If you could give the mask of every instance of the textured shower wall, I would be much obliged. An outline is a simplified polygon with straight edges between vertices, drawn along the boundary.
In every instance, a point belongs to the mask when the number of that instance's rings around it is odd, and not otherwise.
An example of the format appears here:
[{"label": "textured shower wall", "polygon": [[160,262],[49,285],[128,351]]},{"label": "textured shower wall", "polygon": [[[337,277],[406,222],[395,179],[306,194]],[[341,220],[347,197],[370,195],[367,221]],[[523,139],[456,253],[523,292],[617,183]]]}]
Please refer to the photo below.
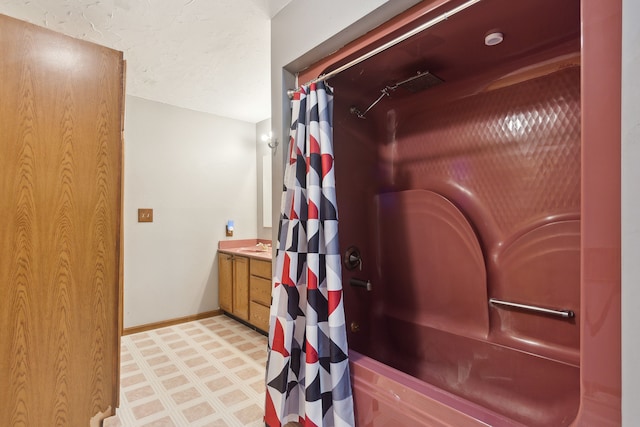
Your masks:
[{"label": "textured shower wall", "polygon": [[[532,290],[524,289],[524,281],[507,279],[514,267],[499,263],[510,259],[502,252],[523,235],[548,222],[563,222],[559,234],[574,233],[580,214],[580,69],[574,67],[491,91],[449,100],[443,95],[446,83],[441,86],[437,97],[429,90],[409,97],[388,99],[366,120],[356,119],[348,110],[357,95],[354,87],[336,88],[335,129],[336,176],[341,225],[340,240],[343,251],[353,244],[363,253],[363,270],[343,272],[348,324],[355,321],[360,327],[359,333],[350,333],[350,346],[366,353],[372,339],[384,335],[383,331],[370,331],[381,306],[376,296],[385,288],[402,289],[403,281],[411,281],[420,296],[429,299],[429,279],[418,273],[424,264],[420,259],[428,254],[405,254],[403,262],[392,262],[393,254],[406,253],[406,247],[418,234],[405,223],[378,223],[377,218],[387,218],[375,200],[378,193],[393,193],[409,190],[431,190],[446,197],[462,212],[476,232],[487,267],[487,293],[489,297],[509,297],[544,306],[570,307],[576,311],[576,321],[557,324],[557,320],[543,318],[532,322],[530,314],[510,313],[508,319],[492,311],[493,336],[483,332],[489,339],[576,363],[579,346],[579,248],[579,234],[563,244],[563,260],[552,259],[556,265],[570,258],[569,273],[553,278],[545,276]],[[372,280],[374,291],[370,293],[349,287],[348,282],[353,277]],[[553,237],[545,236],[542,245],[552,244]],[[478,304],[486,310],[488,303],[484,297]],[[546,249],[540,245],[537,261]],[[558,281],[562,281],[562,295],[558,293]]]},{"label": "textured shower wall", "polygon": [[[397,262],[389,262],[389,255],[379,260],[384,268],[382,282],[387,283],[403,277],[410,281],[415,297],[407,301],[406,310],[420,300],[430,307],[427,311],[435,315],[441,309],[429,306],[429,301],[448,301],[441,316],[452,313],[446,331],[468,324],[463,331],[481,333],[486,320],[482,314],[490,307],[490,328],[483,333],[490,340],[573,364],[579,364],[580,278],[580,161],[581,151],[580,88],[580,68],[574,67],[498,89],[435,105],[428,105],[428,91],[424,92],[423,103],[418,104],[415,97],[397,105],[387,114],[396,126],[386,125],[386,137],[380,144],[379,175],[382,193],[418,189],[434,191],[450,200],[467,219],[475,230],[486,264],[486,290],[483,298],[472,281],[460,282],[453,273],[470,262],[465,254],[453,254],[452,273],[440,272],[448,263],[444,262],[432,269],[425,267],[430,258],[440,256],[454,241],[436,241],[430,254],[427,244],[437,237],[432,233],[419,235],[420,220],[414,225],[398,224],[390,228],[387,220],[381,223],[383,252],[401,253],[411,244],[414,248]],[[548,308],[572,310],[576,317],[565,322],[551,317],[491,307],[486,299],[493,298]],[[453,315],[457,309],[467,312],[468,318]],[[390,128],[395,128],[395,138],[389,138]],[[436,277],[443,277],[441,284],[435,285]],[[403,282],[393,286],[401,290]],[[423,248],[419,257],[413,254]],[[392,212],[398,208],[382,208]],[[416,312],[416,319],[424,314]]]},{"label": "textured shower wall", "polygon": [[[348,112],[350,107],[343,95],[334,97],[334,152],[336,160],[335,176],[340,230],[339,238],[342,255],[350,246],[355,246],[362,252],[362,268],[348,270],[343,266],[343,289],[345,301],[352,301],[345,313],[349,335],[349,348],[363,350],[369,344],[371,331],[370,324],[371,293],[362,288],[354,288],[349,285],[349,279],[354,278],[376,281],[376,265],[374,261],[378,258],[376,248],[371,239],[376,233],[374,209],[374,198],[378,191],[376,163],[378,158],[375,128],[365,121],[353,121],[353,117]],[[353,322],[353,328],[359,329],[357,333],[352,333],[350,329]]]},{"label": "textured shower wall", "polygon": [[[361,331],[348,334],[350,347],[399,370],[528,425],[565,425],[576,415],[579,406],[580,290],[580,69],[573,67],[489,91],[447,100],[444,85],[412,96],[387,98],[365,121],[347,113],[357,95],[352,87],[336,88],[335,121],[336,174],[342,251],[354,244],[363,253],[363,270],[343,271],[347,323],[358,323]],[[488,301],[490,297],[546,307],[575,310],[576,317],[570,320],[493,307]],[[373,292],[347,286],[352,277],[372,280]]]},{"label": "textured shower wall", "polygon": [[[438,105],[419,106],[414,98],[397,107],[393,118],[397,123],[396,139],[391,143],[387,140],[381,144],[380,174],[383,190],[432,189],[453,200],[477,228],[486,251],[522,228],[551,215],[579,215],[580,208],[580,70],[576,67],[504,88]],[[387,173],[392,163],[394,174]],[[428,90],[424,95],[428,100]]]}]

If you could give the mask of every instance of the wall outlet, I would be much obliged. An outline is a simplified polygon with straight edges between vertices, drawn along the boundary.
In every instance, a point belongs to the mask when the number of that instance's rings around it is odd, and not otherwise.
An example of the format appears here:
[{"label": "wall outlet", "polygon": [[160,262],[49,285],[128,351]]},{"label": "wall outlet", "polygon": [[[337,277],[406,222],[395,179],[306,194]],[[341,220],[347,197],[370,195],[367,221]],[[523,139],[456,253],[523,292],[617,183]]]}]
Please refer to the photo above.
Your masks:
[{"label": "wall outlet", "polygon": [[143,209],[138,209],[138,222],[153,222],[153,209],[150,209],[147,208]]}]

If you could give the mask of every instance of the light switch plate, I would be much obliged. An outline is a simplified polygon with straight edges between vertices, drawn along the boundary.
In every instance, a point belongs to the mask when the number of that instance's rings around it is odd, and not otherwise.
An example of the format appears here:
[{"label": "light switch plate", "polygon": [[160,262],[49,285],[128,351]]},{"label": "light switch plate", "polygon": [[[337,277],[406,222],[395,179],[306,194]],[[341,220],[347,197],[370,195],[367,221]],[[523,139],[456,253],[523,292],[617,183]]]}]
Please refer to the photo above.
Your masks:
[{"label": "light switch plate", "polygon": [[153,222],[153,209],[150,209],[147,208],[143,209],[138,209],[138,222]]}]

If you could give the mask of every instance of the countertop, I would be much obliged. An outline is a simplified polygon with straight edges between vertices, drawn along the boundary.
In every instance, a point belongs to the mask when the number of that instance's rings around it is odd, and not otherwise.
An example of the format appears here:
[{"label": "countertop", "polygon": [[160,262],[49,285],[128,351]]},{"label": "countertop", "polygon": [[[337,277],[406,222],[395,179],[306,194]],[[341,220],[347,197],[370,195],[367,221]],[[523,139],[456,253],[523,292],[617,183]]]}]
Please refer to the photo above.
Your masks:
[{"label": "countertop", "polygon": [[234,255],[244,256],[245,257],[269,261],[272,261],[272,254],[271,247],[266,251],[259,248],[256,244],[261,243],[270,245],[271,241],[260,239],[244,239],[242,240],[231,240],[219,241],[218,246],[218,252]]}]

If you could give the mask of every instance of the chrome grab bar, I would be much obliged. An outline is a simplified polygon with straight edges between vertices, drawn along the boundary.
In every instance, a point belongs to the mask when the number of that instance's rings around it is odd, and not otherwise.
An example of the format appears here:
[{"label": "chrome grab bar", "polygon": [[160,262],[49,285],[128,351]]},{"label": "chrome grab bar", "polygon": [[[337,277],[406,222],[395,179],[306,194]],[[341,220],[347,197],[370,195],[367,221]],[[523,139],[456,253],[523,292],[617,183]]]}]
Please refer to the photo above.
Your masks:
[{"label": "chrome grab bar", "polygon": [[558,310],[536,306],[512,302],[500,300],[492,298],[488,301],[492,304],[498,305],[530,311],[538,313],[546,314],[567,319],[576,317],[574,311],[570,310]]}]

